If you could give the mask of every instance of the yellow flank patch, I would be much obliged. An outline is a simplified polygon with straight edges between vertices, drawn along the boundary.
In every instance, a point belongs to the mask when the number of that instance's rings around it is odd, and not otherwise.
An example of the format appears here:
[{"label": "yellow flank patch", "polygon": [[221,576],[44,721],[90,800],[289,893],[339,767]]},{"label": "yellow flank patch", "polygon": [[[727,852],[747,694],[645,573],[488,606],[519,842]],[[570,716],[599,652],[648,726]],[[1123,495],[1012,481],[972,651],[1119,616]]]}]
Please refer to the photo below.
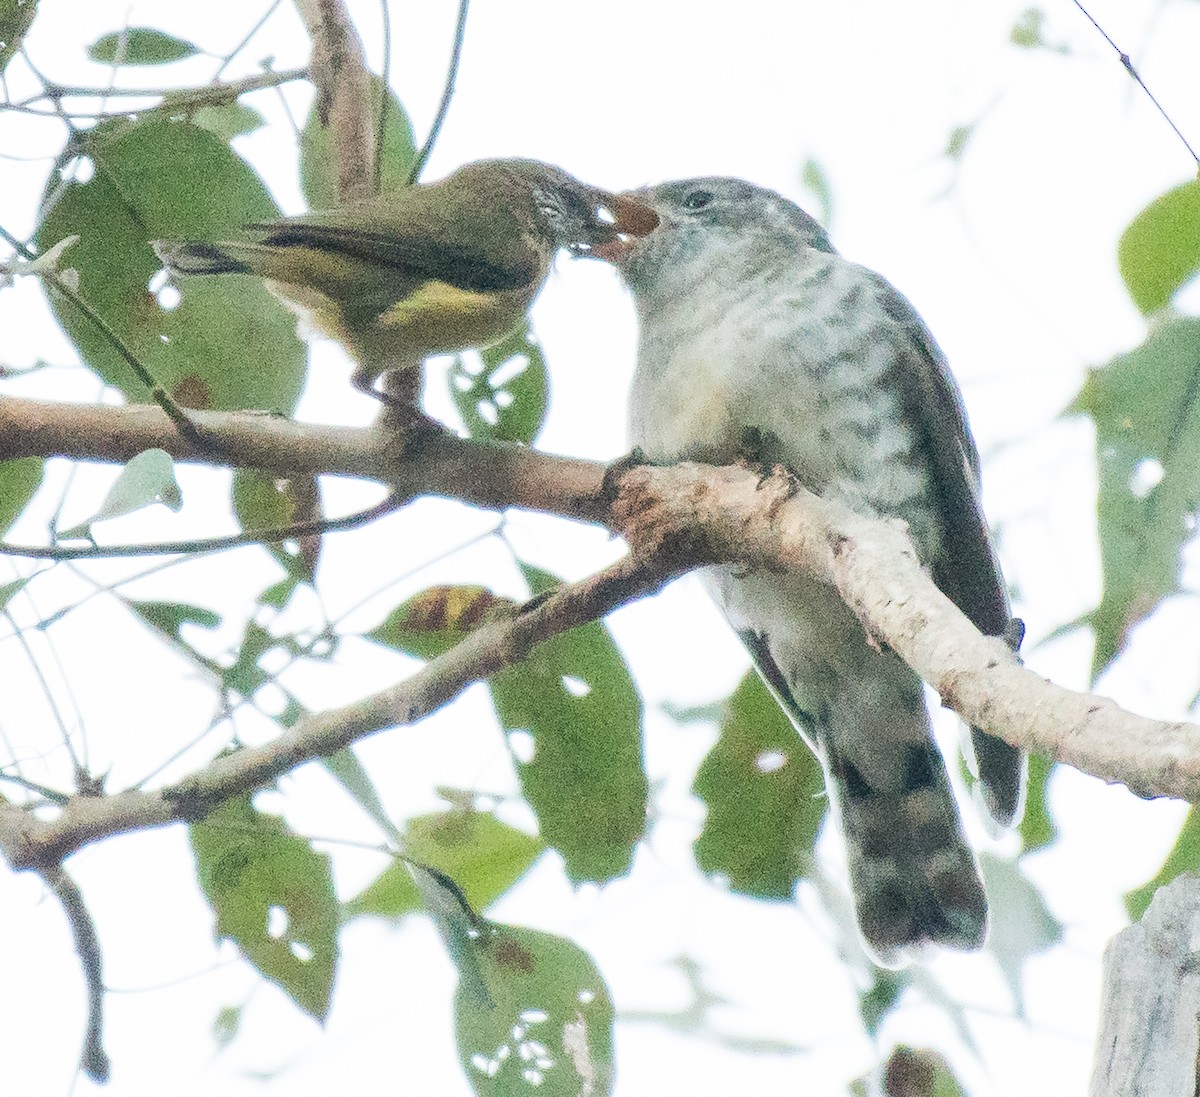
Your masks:
[{"label": "yellow flank patch", "polygon": [[430,351],[447,351],[490,344],[506,334],[518,321],[523,313],[523,302],[511,291],[500,294],[491,294],[465,290],[437,280],[430,280],[383,312],[376,321],[380,327],[394,331],[412,345],[420,346]]}]

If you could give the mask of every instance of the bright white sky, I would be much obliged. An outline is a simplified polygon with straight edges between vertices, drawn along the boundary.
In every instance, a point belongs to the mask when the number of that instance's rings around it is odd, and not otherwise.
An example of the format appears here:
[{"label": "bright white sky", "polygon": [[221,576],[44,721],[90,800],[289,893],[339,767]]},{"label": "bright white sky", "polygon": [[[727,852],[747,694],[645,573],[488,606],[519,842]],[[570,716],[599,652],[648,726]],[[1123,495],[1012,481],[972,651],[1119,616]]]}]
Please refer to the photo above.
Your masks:
[{"label": "bright white sky", "polygon": [[[827,172],[835,203],[829,231],[843,253],[883,272],[915,302],[956,367],[985,460],[986,501],[1032,642],[1095,604],[1099,589],[1089,431],[1053,420],[1092,366],[1141,341],[1145,329],[1115,273],[1120,230],[1149,199],[1189,176],[1192,161],[1068,0],[1048,5],[1046,35],[1072,53],[1021,52],[1007,41],[1024,3],[748,0],[729,6],[612,0],[602,6],[547,0],[480,0],[472,14],[458,92],[428,177],[480,156],[528,155],[559,163],[586,180],[616,188],[696,174],[735,174],[778,189],[819,212],[799,177],[810,156]],[[615,615],[610,623],[646,694],[649,773],[664,784],[661,818],[630,879],[572,894],[550,858],[492,916],[571,935],[596,957],[625,1016],[685,1009],[689,993],[671,958],[685,952],[703,963],[708,989],[727,1000],[696,1031],[626,1020],[617,1029],[618,1094],[829,1092],[876,1062],[856,1020],[852,985],[832,946],[835,931],[807,890],[797,907],[737,901],[698,879],[688,849],[701,813],[686,791],[712,736],[703,726],[679,730],[657,708],[706,701],[727,693],[746,668],[746,658],[691,581]],[[449,1095],[468,1091],[454,1064],[449,1005],[454,976],[427,924],[349,929],[333,1015],[324,1036],[236,962],[212,971],[210,915],[195,891],[181,829],[125,839],[78,855],[71,866],[94,908],[107,959],[108,1005],[113,1097],[321,1093],[393,1085]],[[973,1094],[1081,1092],[1089,1074],[1102,945],[1124,923],[1119,894],[1153,874],[1184,813],[1180,804],[1147,804],[1074,773],[1060,774],[1051,799],[1063,840],[1025,864],[1067,930],[1065,944],[1028,965],[1029,1023],[1017,1021],[992,959],[942,955],[929,970],[966,1004],[983,1064],[954,1042],[941,1013],[915,1004],[895,1015],[882,1040],[946,1046]],[[120,784],[149,770],[210,717],[210,693],[163,653],[149,666],[140,632],[95,601],[76,618],[86,635],[56,634],[57,667],[42,637],[30,639],[72,723],[64,672],[83,713],[94,766]],[[565,261],[533,313],[552,366],[553,404],[541,448],[603,460],[621,454],[634,339],[631,309],[609,269]],[[70,1089],[82,1020],[82,988],[60,915],[33,878],[0,877],[3,1077],[9,1093],[64,1094]],[[398,818],[434,808],[433,783],[504,790],[510,780],[501,741],[478,689],[452,712],[370,742],[363,751]],[[41,70],[62,83],[105,83],[107,71],[85,61],[84,45],[125,21],[163,26],[220,54],[240,38],[265,4],[45,0],[27,47]],[[342,612],[388,579],[487,528],[492,518],[426,502],[404,517],[328,542],[322,594],[331,615]],[[1131,56],[1185,134],[1200,141],[1195,55],[1200,13],[1195,3],[1093,0],[1093,14]],[[1104,690],[1148,715],[1178,715],[1194,691],[1199,639],[1188,604],[1171,607],[1145,627]],[[453,0],[394,6],[393,83],[423,136],[437,102],[456,12]],[[509,531],[527,557],[570,577],[585,574],[620,551],[597,532],[521,515]],[[0,294],[0,359],[13,364],[72,359],[28,283]],[[304,832],[371,842],[379,839],[321,775],[304,770],[289,782],[289,818]],[[349,643],[338,662],[296,684],[313,707],[345,702],[402,674],[396,659]],[[30,752],[53,744],[56,734],[28,663],[9,639],[3,731]],[[434,581],[514,582],[503,551],[488,542],[426,569],[351,620],[367,628],[404,595]],[[302,417],[364,423],[375,408],[346,387],[347,364],[324,345]],[[1,223],[26,234],[49,162],[0,160]],[[177,516],[155,510],[113,527],[113,538],[151,540],[208,534],[222,517],[198,502]],[[288,211],[300,209],[288,132],[256,133],[238,146],[267,176]],[[1081,634],[1029,652],[1030,665],[1064,685],[1083,686],[1091,642]],[[273,574],[255,555],[242,553],[237,578],[209,562],[189,570],[197,602],[210,584],[251,597]],[[304,62],[305,41],[286,3],[244,62],[274,50],[278,68]],[[0,115],[0,149],[29,158],[56,152],[58,135],[27,118]],[[215,1059],[207,1029],[217,1009],[254,995],[234,1048]],[[18,390],[95,400],[98,386],[80,371],[52,370]],[[91,513],[113,473],[86,469],[75,483],[66,521]],[[348,895],[379,869],[379,859],[338,850],[339,884]],[[377,1],[351,2],[374,65],[380,61]],[[952,127],[980,123],[960,167],[940,157]],[[811,1053],[743,1053],[730,1045],[740,1038],[809,1046]],[[331,511],[351,510],[367,496],[354,486],[328,491]],[[171,575],[137,588],[139,597],[178,597]],[[179,79],[206,80],[216,63],[187,62]],[[19,541],[42,537],[46,514],[13,531]],[[211,480],[184,474],[184,494],[211,491]],[[15,98],[27,91],[20,60],[8,72]],[[270,92],[252,101],[274,121],[280,116]],[[89,588],[64,576],[62,602]],[[155,85],[172,70],[146,70]]]}]

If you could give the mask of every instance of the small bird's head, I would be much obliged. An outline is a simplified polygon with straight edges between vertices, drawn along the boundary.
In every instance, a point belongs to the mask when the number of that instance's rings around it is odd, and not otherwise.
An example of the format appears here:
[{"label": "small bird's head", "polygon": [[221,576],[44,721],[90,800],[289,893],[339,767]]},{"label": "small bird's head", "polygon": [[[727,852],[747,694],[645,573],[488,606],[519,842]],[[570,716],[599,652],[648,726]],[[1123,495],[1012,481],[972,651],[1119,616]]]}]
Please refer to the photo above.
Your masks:
[{"label": "small bird's head", "polygon": [[623,238],[593,249],[592,254],[616,264],[635,293],[669,274],[687,283],[704,277],[704,271],[738,254],[753,250],[766,263],[772,252],[784,247],[791,256],[804,249],[828,253],[835,252],[825,232],[818,222],[790,201],[775,192],[735,178],[705,177],[664,183],[618,196],[651,206],[660,217],[659,227],[642,238]]},{"label": "small bird's head", "polygon": [[474,186],[490,191],[520,218],[529,234],[552,250],[562,247],[577,249],[611,243],[622,236],[637,237],[645,235],[658,225],[658,216],[647,204],[630,196],[620,196],[584,183],[556,166],[532,160],[508,159],[475,162],[462,168],[458,175],[475,175]]}]

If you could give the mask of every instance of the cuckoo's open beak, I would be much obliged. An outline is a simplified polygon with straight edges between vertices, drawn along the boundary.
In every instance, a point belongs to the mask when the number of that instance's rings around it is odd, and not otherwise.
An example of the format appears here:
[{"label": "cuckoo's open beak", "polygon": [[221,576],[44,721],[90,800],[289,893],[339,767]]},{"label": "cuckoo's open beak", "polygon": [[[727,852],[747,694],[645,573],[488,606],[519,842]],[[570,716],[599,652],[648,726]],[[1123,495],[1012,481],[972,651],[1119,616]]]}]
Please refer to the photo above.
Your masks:
[{"label": "cuckoo's open beak", "polygon": [[660,224],[660,217],[654,209],[632,193],[613,195],[606,205],[614,219],[612,227],[617,231],[613,239],[591,246],[583,255],[612,263],[619,264],[630,255],[636,246],[638,238],[649,235]]},{"label": "cuckoo's open beak", "polygon": [[660,219],[658,214],[653,208],[629,194],[619,194],[613,196],[608,206],[615,219],[613,227],[619,234],[637,237],[648,235],[658,226]]}]

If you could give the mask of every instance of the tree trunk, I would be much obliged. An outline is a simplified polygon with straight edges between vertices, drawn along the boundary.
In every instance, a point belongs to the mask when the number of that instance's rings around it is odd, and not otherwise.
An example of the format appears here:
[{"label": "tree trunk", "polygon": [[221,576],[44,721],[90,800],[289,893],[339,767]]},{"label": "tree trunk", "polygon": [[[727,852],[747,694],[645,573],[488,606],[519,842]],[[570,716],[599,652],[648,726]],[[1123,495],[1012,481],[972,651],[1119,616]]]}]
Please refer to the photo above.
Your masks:
[{"label": "tree trunk", "polygon": [[1105,951],[1100,1030],[1090,1097],[1198,1097],[1200,1082],[1200,878],[1186,874],[1158,891],[1140,921],[1115,936]]}]

